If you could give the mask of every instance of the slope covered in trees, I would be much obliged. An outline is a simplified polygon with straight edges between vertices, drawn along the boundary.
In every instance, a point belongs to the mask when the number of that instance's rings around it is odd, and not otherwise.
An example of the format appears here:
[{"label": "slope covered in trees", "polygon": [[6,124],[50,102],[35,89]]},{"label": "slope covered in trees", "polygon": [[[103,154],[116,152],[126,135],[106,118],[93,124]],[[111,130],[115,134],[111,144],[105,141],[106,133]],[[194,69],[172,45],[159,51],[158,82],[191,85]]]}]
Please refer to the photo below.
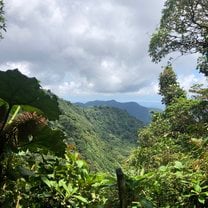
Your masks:
[{"label": "slope covered in trees", "polygon": [[[107,107],[99,107],[84,109],[73,105],[69,102],[57,99],[57,97],[51,93],[42,89],[38,81],[34,78],[28,78],[16,69],[1,72],[0,83],[2,87],[0,90],[0,128],[1,126],[0,135],[1,148],[0,157],[0,207],[87,207],[95,207],[106,204],[111,198],[111,193],[116,192],[115,185],[115,179],[108,175],[94,173],[90,173],[90,170],[101,170],[107,172],[112,172],[116,167],[120,166],[122,162],[127,156],[132,147],[135,147],[137,136],[137,130],[143,123],[132,117],[126,112],[118,109]],[[46,117],[53,119],[60,119],[55,121],[49,121]],[[116,197],[112,197],[112,204],[117,203],[114,199]],[[90,164],[90,169],[87,165],[83,158]],[[110,192],[110,186],[114,187]]]},{"label": "slope covered in trees", "polygon": [[56,124],[60,129],[66,133],[67,138],[67,142],[75,145],[80,153],[91,165],[93,167],[98,170],[112,171],[122,163],[124,159],[128,156],[132,148],[135,147],[137,139],[137,130],[143,126],[142,122],[138,121],[136,118],[132,117],[126,112],[115,108],[107,107],[96,107],[84,108],[76,106],[64,100],[59,101],[61,112],[62,110],[59,120]]}]

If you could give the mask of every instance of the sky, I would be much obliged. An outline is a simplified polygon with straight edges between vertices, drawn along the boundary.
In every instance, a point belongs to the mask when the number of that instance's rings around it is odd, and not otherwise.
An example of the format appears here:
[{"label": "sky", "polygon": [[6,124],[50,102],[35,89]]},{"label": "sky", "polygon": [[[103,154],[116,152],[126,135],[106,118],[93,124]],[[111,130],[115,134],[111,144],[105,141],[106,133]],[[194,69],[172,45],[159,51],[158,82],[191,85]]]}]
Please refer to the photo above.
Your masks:
[{"label": "sky", "polygon": [[[167,62],[167,59],[158,64],[152,63],[148,53],[148,45],[152,34],[159,25],[164,0],[53,0],[5,0],[5,11],[7,28],[7,32],[3,34],[4,39],[0,41],[0,70],[4,70],[18,68],[21,72],[30,77],[35,77],[39,80],[43,88],[49,89],[60,97],[73,102],[86,102],[92,100],[109,100],[114,99],[121,102],[134,101],[146,106],[157,107],[161,106],[161,97],[157,94],[158,90],[158,78],[160,73]],[[195,70],[197,55],[192,55],[181,57],[175,54],[173,65],[178,77],[179,82],[184,89],[188,90],[191,85],[197,82],[205,83],[205,78]]]}]

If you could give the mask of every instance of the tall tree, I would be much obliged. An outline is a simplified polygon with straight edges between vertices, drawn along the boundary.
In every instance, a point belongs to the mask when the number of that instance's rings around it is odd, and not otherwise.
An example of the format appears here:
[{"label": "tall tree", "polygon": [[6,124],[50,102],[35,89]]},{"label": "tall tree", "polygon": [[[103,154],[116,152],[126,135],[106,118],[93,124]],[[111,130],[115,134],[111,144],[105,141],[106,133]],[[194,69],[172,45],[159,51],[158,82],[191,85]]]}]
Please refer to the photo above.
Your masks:
[{"label": "tall tree", "polygon": [[18,105],[22,105],[26,107],[31,106],[36,108],[42,111],[50,120],[54,120],[58,119],[60,113],[57,100],[57,97],[54,95],[49,91],[47,91],[43,90],[37,79],[33,77],[34,78],[29,78],[21,73],[18,69],[13,69],[15,70],[0,71],[0,99],[4,100],[7,104],[8,107],[7,114],[9,114],[13,106]]},{"label": "tall tree", "polygon": [[160,75],[159,80],[159,94],[162,95],[162,103],[166,105],[170,104],[170,103],[174,102],[174,100],[180,97],[186,97],[186,94],[184,90],[180,88],[178,81],[177,83],[177,79],[176,75],[173,70],[171,66],[167,66],[164,70]]},{"label": "tall tree", "polygon": [[163,11],[162,12],[162,16],[160,21],[160,25],[152,36],[149,47],[149,53],[152,58],[153,62],[158,62],[167,55],[172,52],[178,51],[182,54],[191,53],[197,53],[201,54],[198,60],[198,68],[200,72],[204,73],[205,76],[208,76],[208,0],[166,0]]},{"label": "tall tree", "polygon": [[0,39],[3,37],[1,32],[2,30],[6,31],[6,27],[5,23],[4,12],[3,8],[4,6],[3,0],[0,0]]}]

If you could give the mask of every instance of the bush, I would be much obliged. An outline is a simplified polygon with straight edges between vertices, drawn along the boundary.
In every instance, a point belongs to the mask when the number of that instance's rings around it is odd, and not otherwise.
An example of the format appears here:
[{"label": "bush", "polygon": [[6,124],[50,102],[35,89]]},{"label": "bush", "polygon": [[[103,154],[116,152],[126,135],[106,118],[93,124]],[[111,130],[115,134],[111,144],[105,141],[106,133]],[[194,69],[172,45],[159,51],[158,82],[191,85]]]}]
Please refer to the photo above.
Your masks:
[{"label": "bush", "polygon": [[86,162],[80,159],[78,153],[69,151],[65,154],[65,158],[61,158],[51,155],[45,155],[38,153],[32,153],[28,151],[26,152],[22,152],[10,154],[4,162],[4,169],[5,177],[1,184],[3,188],[0,194],[0,203],[1,207],[36,207],[34,208],[56,207],[107,207],[110,200],[110,193],[108,197],[109,189],[116,183],[112,177],[102,174],[96,174],[90,173]]}]

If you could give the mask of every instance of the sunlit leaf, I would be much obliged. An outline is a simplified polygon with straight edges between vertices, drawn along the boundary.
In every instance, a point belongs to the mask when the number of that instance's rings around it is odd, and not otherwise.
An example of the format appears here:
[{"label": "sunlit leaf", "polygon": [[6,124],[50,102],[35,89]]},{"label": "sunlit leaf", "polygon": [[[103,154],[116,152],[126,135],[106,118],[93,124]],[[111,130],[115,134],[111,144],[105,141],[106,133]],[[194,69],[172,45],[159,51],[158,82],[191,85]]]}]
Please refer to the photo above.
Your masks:
[{"label": "sunlit leaf", "polygon": [[201,191],[201,188],[199,184],[197,184],[194,186],[194,190],[198,193],[202,192]]},{"label": "sunlit leaf", "polygon": [[179,161],[175,161],[175,164],[174,166],[176,169],[180,169],[179,170],[183,168],[183,164]]},{"label": "sunlit leaf", "polygon": [[205,198],[203,196],[199,196],[198,201],[203,204],[205,204]]},{"label": "sunlit leaf", "polygon": [[87,199],[83,197],[78,195],[74,195],[74,197],[85,203],[88,203],[88,200]]}]

